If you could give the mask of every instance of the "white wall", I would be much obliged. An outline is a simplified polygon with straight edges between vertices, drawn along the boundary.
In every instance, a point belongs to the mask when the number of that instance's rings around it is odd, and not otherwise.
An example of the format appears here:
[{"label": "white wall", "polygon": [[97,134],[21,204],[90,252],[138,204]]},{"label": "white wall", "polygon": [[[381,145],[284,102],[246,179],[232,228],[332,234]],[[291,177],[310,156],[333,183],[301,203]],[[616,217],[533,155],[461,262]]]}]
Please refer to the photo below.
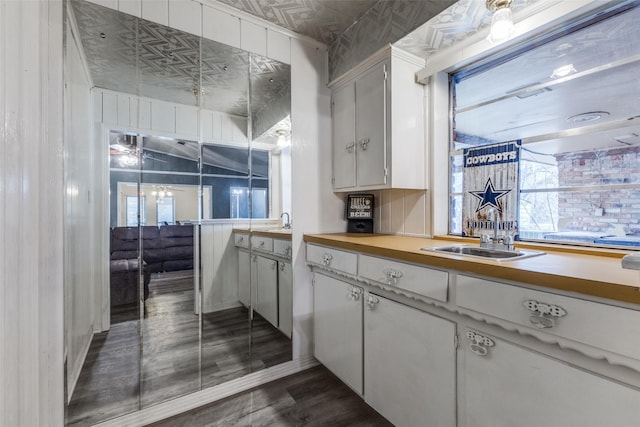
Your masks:
[{"label": "white wall", "polygon": [[101,330],[100,324],[95,324],[100,305],[98,298],[104,285],[101,269],[103,226],[104,214],[101,210],[101,196],[105,190],[97,185],[101,183],[101,176],[93,172],[99,170],[100,146],[92,135],[91,92],[91,82],[75,37],[69,26],[67,32],[67,54],[65,64],[65,120],[64,201],[64,272],[65,294],[65,337],[69,396],[73,390],[83,364],[94,330]]},{"label": "white wall", "polygon": [[0,356],[0,426],[59,426],[63,425],[63,198],[62,78],[63,62],[62,1],[2,1],[0,6],[0,138],[2,149],[0,160]]},{"label": "white wall", "polygon": [[291,71],[292,97],[291,101],[292,137],[291,153],[292,159],[292,206],[291,210],[293,259],[293,359],[312,353],[313,345],[313,300],[312,275],[305,263],[305,249],[302,234],[337,231],[345,231],[343,204],[342,197],[332,192],[330,92],[327,87],[328,79],[328,62],[327,51],[293,39],[291,53]]}]

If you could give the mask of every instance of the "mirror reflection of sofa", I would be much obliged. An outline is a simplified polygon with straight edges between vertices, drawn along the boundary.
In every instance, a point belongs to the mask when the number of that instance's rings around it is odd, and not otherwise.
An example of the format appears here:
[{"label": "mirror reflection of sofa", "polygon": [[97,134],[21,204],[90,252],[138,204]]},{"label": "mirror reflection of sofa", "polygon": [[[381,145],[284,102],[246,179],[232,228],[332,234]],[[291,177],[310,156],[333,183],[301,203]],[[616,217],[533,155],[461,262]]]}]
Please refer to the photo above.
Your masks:
[{"label": "mirror reflection of sofa", "polygon": [[[182,270],[189,270],[193,268],[193,225],[165,225],[160,227],[152,226],[145,226],[141,227],[143,242],[143,266],[144,300],[149,296],[149,284],[152,273]],[[138,240],[139,232],[138,227],[116,227],[111,229],[110,268],[110,279],[111,307],[136,302],[138,298]]]}]

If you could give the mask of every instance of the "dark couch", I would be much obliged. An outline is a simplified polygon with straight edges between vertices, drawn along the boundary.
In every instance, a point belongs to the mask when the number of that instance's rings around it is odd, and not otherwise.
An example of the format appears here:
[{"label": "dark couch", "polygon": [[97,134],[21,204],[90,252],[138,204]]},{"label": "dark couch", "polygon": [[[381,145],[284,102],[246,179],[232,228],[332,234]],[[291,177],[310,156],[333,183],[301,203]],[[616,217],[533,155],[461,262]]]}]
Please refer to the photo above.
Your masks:
[{"label": "dark couch", "polygon": [[[144,298],[148,298],[150,277],[152,272],[184,270],[193,268],[193,225],[166,225],[159,228],[155,226],[142,226],[143,250],[143,270]],[[111,306],[115,306],[135,302],[138,298],[138,242],[139,232],[138,227],[116,227],[111,229],[111,246],[110,279]]]}]

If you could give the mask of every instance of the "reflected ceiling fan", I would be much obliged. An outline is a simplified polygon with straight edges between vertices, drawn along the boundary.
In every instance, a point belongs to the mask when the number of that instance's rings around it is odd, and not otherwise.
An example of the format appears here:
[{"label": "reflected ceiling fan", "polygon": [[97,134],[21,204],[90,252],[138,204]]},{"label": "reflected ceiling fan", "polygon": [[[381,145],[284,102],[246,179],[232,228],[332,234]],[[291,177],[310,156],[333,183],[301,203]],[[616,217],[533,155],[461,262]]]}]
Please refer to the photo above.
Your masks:
[{"label": "reflected ceiling fan", "polygon": [[[118,135],[110,141],[109,150],[109,154],[115,158],[122,167],[128,167],[137,166],[140,160],[140,156],[136,148],[136,136],[134,135],[122,134],[124,135]],[[157,162],[168,163],[166,160],[163,160],[153,156],[147,151],[143,149],[142,152],[142,156],[141,160],[143,164],[145,160],[149,159]]]}]

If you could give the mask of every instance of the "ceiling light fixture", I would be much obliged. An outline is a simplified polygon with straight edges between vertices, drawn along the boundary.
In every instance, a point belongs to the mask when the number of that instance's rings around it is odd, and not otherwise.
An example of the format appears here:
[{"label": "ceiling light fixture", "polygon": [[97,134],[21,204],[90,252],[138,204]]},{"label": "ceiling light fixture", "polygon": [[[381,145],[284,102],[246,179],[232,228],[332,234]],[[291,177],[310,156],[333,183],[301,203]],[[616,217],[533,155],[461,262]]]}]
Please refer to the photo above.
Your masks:
[{"label": "ceiling light fixture", "polygon": [[593,122],[610,115],[610,113],[605,111],[590,111],[592,112],[587,112],[572,116],[567,119],[568,122],[577,124],[582,123]]},{"label": "ceiling light fixture", "polygon": [[550,77],[554,79],[559,78],[565,77],[569,75],[577,72],[578,71],[574,68],[573,64],[569,64],[554,69]]},{"label": "ceiling light fixture", "polygon": [[487,39],[493,44],[499,44],[511,38],[515,31],[510,7],[513,1],[514,0],[486,0],[486,8],[494,13],[493,14],[490,33]]}]

